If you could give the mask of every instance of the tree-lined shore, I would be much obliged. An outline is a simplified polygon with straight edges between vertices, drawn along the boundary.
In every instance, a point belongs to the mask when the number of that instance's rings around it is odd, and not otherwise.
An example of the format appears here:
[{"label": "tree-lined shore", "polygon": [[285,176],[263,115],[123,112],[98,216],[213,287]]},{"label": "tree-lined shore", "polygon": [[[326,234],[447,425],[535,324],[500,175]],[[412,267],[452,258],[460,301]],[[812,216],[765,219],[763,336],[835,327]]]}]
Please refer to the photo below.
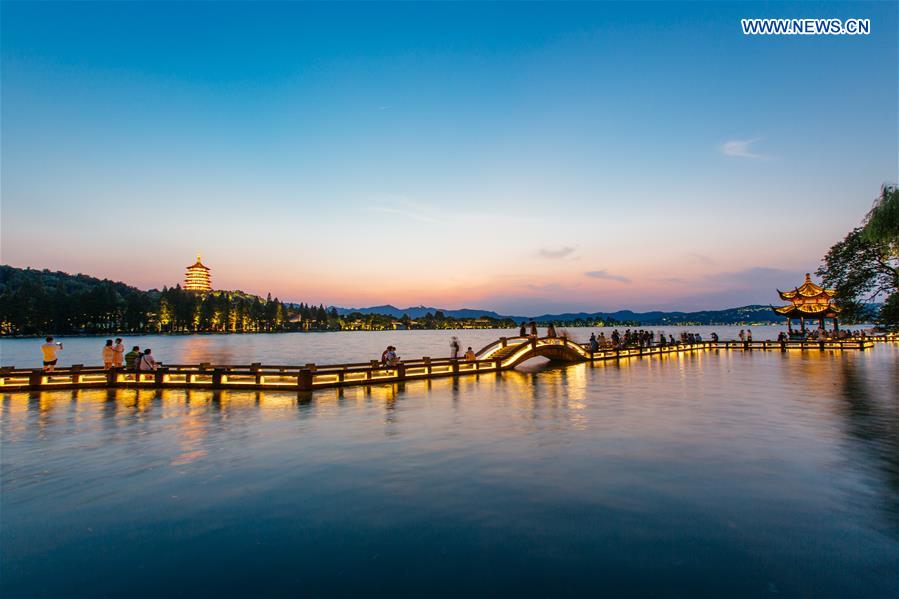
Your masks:
[{"label": "tree-lined shore", "polygon": [[264,298],[238,291],[189,292],[178,286],[156,290],[144,291],[123,283],[83,275],[0,265],[0,336],[67,335],[177,333],[239,333],[358,330],[388,330],[402,328],[452,329],[459,328],[510,328],[516,325],[512,320],[487,317],[460,319],[449,317],[439,312],[414,320],[407,316],[393,317],[388,315],[352,313],[340,315],[335,308],[305,303],[286,303],[270,296]]}]

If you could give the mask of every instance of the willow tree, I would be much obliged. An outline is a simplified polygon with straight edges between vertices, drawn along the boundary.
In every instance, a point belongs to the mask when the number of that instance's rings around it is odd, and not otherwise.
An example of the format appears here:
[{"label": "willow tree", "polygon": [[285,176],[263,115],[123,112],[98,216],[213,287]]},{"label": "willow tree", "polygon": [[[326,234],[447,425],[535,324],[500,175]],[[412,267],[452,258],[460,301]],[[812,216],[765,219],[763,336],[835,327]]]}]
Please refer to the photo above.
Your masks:
[{"label": "willow tree", "polygon": [[836,289],[838,302],[843,308],[842,316],[850,321],[866,319],[869,311],[866,304],[884,300],[877,316],[882,323],[893,326],[899,326],[899,193],[895,186],[884,186],[872,209],[867,215],[864,226],[854,229],[841,241],[831,247],[817,272],[825,286]]},{"label": "willow tree", "polygon": [[886,185],[882,187],[880,198],[876,200],[871,210],[867,215],[864,227],[864,236],[873,243],[884,243],[889,244],[894,258],[899,254],[899,187]]}]

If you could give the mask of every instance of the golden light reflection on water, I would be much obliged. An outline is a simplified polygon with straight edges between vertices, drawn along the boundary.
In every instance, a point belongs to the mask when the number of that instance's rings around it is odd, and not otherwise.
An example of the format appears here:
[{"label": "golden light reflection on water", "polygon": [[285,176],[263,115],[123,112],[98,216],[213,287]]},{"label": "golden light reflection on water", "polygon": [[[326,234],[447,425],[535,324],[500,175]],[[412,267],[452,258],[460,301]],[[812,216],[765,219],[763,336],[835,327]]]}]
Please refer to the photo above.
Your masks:
[{"label": "golden light reflection on water", "polygon": [[[755,382],[746,378],[750,369],[759,368],[759,383],[803,391],[798,401],[811,404],[815,397],[833,395],[835,371],[867,367],[873,355],[869,354],[820,352],[794,353],[712,351],[661,355],[556,367],[535,361],[523,369],[454,379],[449,377],[392,384],[325,389],[306,394],[281,391],[138,389],[52,391],[31,395],[20,393],[3,394],[0,403],[3,440],[13,443],[31,428],[67,427],[120,426],[160,419],[165,429],[177,433],[179,451],[172,464],[187,464],[208,455],[203,447],[211,417],[225,422],[237,415],[254,414],[259,421],[274,422],[313,418],[324,420],[340,418],[347,407],[354,406],[378,412],[386,434],[396,434],[405,408],[421,406],[432,399],[450,396],[454,418],[460,421],[464,410],[489,408],[501,411],[519,432],[533,431],[538,418],[581,431],[595,427],[596,412],[590,409],[599,401],[617,402],[624,395],[641,405],[641,426],[673,431],[684,423],[671,416],[671,403],[652,400],[676,394],[690,402],[710,402],[710,394],[720,392],[745,394],[751,399]],[[775,413],[779,407],[766,396],[754,399],[758,414]],[[679,404],[678,410],[691,409]]]}]

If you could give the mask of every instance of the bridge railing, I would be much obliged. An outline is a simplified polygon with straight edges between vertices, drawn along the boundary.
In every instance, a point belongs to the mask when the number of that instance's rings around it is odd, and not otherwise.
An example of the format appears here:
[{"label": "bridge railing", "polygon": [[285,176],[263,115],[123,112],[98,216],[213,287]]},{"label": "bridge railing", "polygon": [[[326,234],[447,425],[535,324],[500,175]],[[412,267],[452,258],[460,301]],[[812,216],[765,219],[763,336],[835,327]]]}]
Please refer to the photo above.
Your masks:
[{"label": "bridge railing", "polygon": [[[120,369],[106,370],[98,366],[75,365],[49,372],[38,369],[23,369],[12,366],[0,367],[0,390],[48,390],[58,388],[129,387],[268,388],[307,390],[344,385],[383,383],[448,376],[468,375],[495,372],[514,366],[530,352],[541,349],[563,347],[585,360],[597,361],[707,350],[741,350],[824,351],[861,350],[872,348],[877,341],[899,341],[899,335],[844,340],[762,341],[710,341],[662,346],[603,348],[591,353],[585,346],[564,338],[511,338],[488,345],[483,357],[472,360],[427,357],[403,361],[393,366],[387,366],[376,361],[323,365],[267,365],[256,363],[240,365],[184,364],[162,364],[158,370],[137,372]],[[493,346],[513,349],[497,358]]]}]

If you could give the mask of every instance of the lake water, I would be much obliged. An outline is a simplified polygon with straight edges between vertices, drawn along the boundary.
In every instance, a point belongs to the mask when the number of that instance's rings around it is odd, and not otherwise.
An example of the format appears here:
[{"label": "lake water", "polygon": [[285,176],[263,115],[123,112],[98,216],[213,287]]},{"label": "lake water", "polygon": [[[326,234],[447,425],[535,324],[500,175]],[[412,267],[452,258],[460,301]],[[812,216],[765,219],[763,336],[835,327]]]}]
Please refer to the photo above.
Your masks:
[{"label": "lake water", "polygon": [[[899,344],[881,344],[863,353],[710,352],[556,368],[534,360],[519,371],[473,377],[310,393],[164,390],[65,391],[1,395],[0,593],[3,597],[262,595],[509,595],[897,597],[899,585]],[[368,359],[390,342],[405,356],[447,355],[450,331],[140,338],[167,362],[324,362]],[[3,364],[34,365],[35,340],[4,340]],[[94,363],[98,339],[70,339],[65,354],[71,361]],[[454,333],[475,349],[498,336],[494,330]]]},{"label": "lake water", "polygon": [[[518,329],[489,329],[485,330],[345,332],[226,335],[151,335],[124,338],[126,351],[136,344],[142,348],[151,348],[157,360],[173,364],[193,364],[204,362],[219,364],[249,364],[254,362],[277,365],[291,365],[363,362],[379,358],[387,345],[397,346],[399,357],[410,359],[428,356],[433,358],[450,356],[450,339],[457,335],[464,351],[469,345],[476,351],[503,336],[517,336]],[[104,339],[97,337],[59,337],[65,348],[59,355],[61,366],[73,364],[101,365]],[[41,367],[41,339],[0,339],[0,364],[21,367]],[[723,339],[736,339],[741,327],[723,326],[698,327],[652,327],[653,332],[663,331],[676,337],[683,331],[701,333],[706,340],[714,330]],[[586,343],[591,332],[611,334],[613,327],[600,328],[567,328],[573,339]],[[754,340],[773,340],[784,327],[762,326],[752,329]]]}]

